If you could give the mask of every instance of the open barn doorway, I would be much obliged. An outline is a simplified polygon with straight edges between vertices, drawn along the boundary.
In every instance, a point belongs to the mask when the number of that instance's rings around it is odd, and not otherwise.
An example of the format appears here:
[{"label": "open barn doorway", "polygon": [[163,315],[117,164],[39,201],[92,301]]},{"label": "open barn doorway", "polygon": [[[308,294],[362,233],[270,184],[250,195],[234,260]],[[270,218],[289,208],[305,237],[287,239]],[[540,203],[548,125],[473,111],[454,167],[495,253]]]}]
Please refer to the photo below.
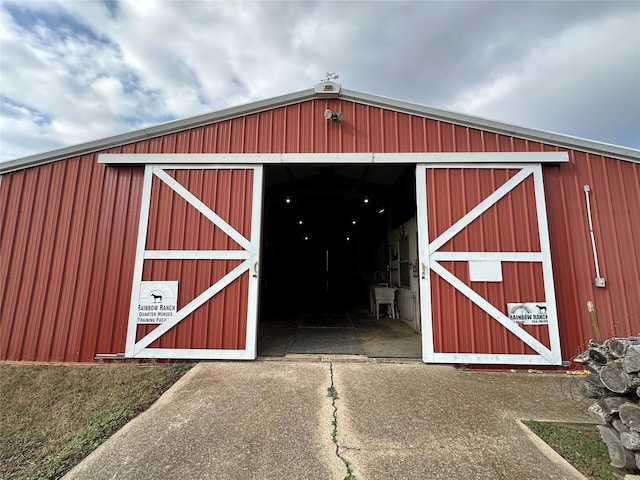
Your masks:
[{"label": "open barn doorway", "polygon": [[372,287],[382,285],[410,289],[410,285],[400,285],[397,243],[393,233],[416,217],[415,184],[415,165],[296,165],[265,166],[260,314],[258,328],[258,356],[282,356],[288,354],[359,354],[374,357],[421,357],[419,328],[412,322],[418,309],[414,304],[410,312],[400,311],[397,300],[393,306],[386,304],[376,309],[372,294]]}]

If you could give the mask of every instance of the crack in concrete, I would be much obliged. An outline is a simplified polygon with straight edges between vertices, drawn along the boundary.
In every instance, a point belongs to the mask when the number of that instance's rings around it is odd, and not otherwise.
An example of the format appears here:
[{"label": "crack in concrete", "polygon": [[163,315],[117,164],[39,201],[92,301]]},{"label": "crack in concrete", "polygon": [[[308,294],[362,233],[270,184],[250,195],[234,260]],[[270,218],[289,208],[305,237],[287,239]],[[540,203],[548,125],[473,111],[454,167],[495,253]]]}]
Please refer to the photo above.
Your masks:
[{"label": "crack in concrete", "polygon": [[346,475],[343,480],[356,480],[351,468],[351,462],[343,456],[342,451],[349,449],[345,448],[341,448],[337,438],[338,430],[338,414],[336,400],[339,398],[334,385],[334,376],[333,363],[329,361],[330,377],[330,386],[328,390],[328,396],[332,398],[333,416],[332,424],[333,428],[332,433],[332,439],[335,445],[335,455],[342,461],[346,468]]}]

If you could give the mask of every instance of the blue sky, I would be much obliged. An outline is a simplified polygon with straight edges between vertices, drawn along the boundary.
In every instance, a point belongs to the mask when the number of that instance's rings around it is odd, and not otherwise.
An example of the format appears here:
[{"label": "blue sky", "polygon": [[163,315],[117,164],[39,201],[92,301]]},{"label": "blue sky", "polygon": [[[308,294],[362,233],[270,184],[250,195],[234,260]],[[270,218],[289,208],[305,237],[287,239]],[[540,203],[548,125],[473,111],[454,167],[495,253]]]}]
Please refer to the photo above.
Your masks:
[{"label": "blue sky", "polygon": [[515,124],[640,149],[640,2],[463,2],[410,2],[136,1],[3,1],[0,5],[0,160],[8,160],[263,99],[311,88],[329,71],[340,73],[339,82],[346,88]]}]

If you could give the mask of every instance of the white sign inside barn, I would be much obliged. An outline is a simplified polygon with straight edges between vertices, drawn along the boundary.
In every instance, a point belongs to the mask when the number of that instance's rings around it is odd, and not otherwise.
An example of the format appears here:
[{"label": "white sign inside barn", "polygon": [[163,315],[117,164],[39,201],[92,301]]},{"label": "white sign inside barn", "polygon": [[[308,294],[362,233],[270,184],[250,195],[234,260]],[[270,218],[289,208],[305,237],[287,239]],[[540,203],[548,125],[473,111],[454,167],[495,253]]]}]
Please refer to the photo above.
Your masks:
[{"label": "white sign inside barn", "polygon": [[177,310],[178,285],[178,281],[165,281],[161,282],[147,281],[142,281],[141,286],[137,314],[137,324],[158,324],[163,323],[173,317]]}]

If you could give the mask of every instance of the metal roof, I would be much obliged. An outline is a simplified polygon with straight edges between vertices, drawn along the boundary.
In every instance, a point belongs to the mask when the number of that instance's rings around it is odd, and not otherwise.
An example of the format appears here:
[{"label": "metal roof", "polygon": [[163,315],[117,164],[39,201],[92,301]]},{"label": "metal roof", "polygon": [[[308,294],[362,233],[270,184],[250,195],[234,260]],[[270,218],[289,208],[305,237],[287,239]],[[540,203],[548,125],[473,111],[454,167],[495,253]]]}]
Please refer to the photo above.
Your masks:
[{"label": "metal roof", "polygon": [[518,138],[536,141],[551,145],[633,162],[640,163],[640,150],[603,143],[571,136],[522,127],[506,123],[453,112],[380,96],[345,89],[332,82],[323,82],[310,89],[196,116],[169,122],[72,146],[15,159],[0,164],[0,174],[53,162],[135,142],[178,132],[201,126],[244,116],[306,101],[316,98],[334,98],[422,117]]}]

